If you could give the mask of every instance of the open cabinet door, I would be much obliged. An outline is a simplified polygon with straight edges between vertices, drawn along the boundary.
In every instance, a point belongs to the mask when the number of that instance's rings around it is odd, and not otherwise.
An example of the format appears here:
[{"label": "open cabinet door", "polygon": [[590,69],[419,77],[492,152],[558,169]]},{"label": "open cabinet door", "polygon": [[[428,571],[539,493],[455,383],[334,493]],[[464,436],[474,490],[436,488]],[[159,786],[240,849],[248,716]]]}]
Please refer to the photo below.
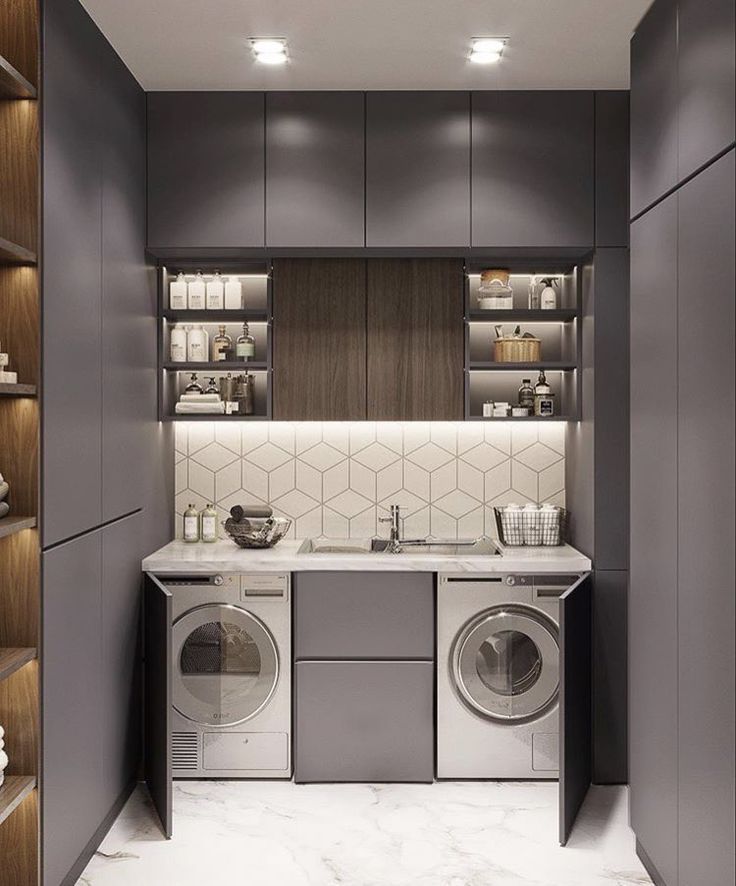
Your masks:
[{"label": "open cabinet door", "polygon": [[153,576],[147,573],[144,582],[144,671],[145,675],[144,728],[144,762],[145,778],[153,804],[158,814],[163,831],[168,840],[172,835],[172,766],[171,733],[172,689],[171,660],[172,598],[168,590]]},{"label": "open cabinet door", "polygon": [[589,574],[582,577],[560,597],[560,661],[559,728],[560,732],[559,797],[559,842],[565,846],[591,782],[592,761],[592,578]]}]

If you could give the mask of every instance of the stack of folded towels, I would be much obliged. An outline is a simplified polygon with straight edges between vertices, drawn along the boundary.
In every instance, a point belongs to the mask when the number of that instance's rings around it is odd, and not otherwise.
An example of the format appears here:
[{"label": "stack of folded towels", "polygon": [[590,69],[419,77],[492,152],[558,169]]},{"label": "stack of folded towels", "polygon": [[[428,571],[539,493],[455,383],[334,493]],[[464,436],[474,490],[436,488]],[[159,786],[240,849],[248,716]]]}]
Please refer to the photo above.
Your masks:
[{"label": "stack of folded towels", "polygon": [[175,406],[175,412],[178,414],[225,414],[225,404],[220,398],[219,394],[183,393]]}]

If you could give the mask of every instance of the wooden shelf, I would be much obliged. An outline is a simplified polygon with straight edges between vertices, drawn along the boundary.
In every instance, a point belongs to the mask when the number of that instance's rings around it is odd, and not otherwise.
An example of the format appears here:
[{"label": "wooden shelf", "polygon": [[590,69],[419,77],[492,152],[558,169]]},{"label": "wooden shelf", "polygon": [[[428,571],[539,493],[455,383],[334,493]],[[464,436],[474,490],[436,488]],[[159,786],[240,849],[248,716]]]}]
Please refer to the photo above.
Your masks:
[{"label": "wooden shelf", "polygon": [[262,322],[266,323],[270,320],[267,310],[183,310],[179,311],[167,309],[163,311],[163,318],[175,322],[193,321],[216,324],[223,323]]},{"label": "wooden shelf", "polygon": [[0,237],[0,264],[10,264],[33,265],[37,264],[37,254],[6,239]]},{"label": "wooden shelf", "polygon": [[32,776],[16,776],[10,775],[5,777],[3,784],[0,787],[0,823],[4,822],[23,801],[36,787],[36,778]]},{"label": "wooden shelf", "polygon": [[469,311],[467,318],[469,322],[517,323],[525,322],[530,323],[553,322],[571,322],[577,318],[578,314],[577,309],[538,310],[523,309],[515,310],[486,310],[474,309]]},{"label": "wooden shelf", "polygon": [[37,390],[35,385],[20,384],[21,383],[12,384],[0,383],[0,397],[35,397],[37,394]]},{"label": "wooden shelf", "polygon": [[163,365],[164,369],[170,371],[183,371],[187,372],[212,371],[229,372],[238,371],[242,372],[247,371],[257,371],[261,372],[269,370],[267,363],[261,361],[257,362],[218,361],[220,362],[183,363],[172,363],[168,362]]},{"label": "wooden shelf", "polygon": [[547,371],[571,371],[578,368],[576,362],[552,361],[533,363],[500,363],[488,361],[490,362],[470,362],[469,367],[470,371],[516,371],[521,372],[538,371],[542,370]]},{"label": "wooden shelf", "polygon": [[36,517],[24,516],[14,516],[10,515],[0,519],[0,538],[12,535],[25,529],[32,528],[37,525],[37,521]]},{"label": "wooden shelf", "polygon": [[5,679],[22,667],[37,657],[37,651],[34,647],[4,648],[0,647],[0,681]]},{"label": "wooden shelf", "polygon": [[21,74],[0,54],[0,99],[36,99],[38,90]]}]

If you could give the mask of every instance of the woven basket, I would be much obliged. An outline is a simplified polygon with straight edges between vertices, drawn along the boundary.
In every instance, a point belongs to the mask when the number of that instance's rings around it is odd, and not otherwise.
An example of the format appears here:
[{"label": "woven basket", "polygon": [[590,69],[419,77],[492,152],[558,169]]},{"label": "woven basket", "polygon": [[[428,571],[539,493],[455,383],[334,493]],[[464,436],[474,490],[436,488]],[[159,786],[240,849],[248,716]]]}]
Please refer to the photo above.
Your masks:
[{"label": "woven basket", "polygon": [[494,340],[494,361],[501,363],[516,363],[523,362],[528,363],[541,361],[541,339],[529,337],[525,338],[506,338]]}]

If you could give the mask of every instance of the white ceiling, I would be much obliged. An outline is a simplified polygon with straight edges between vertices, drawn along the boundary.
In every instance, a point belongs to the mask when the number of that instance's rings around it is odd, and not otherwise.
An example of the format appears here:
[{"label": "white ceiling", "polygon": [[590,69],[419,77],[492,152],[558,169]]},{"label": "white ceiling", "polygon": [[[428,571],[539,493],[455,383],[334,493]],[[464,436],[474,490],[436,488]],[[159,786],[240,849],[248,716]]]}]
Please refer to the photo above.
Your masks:
[{"label": "white ceiling", "polygon": [[[121,0],[80,0],[145,89],[229,89],[451,89],[628,88],[628,45],[631,32],[652,0],[435,0]],[[280,68],[255,65],[245,40],[249,35],[288,37],[291,62]],[[476,66],[465,60],[471,36],[507,36],[511,39],[500,65]]]}]

